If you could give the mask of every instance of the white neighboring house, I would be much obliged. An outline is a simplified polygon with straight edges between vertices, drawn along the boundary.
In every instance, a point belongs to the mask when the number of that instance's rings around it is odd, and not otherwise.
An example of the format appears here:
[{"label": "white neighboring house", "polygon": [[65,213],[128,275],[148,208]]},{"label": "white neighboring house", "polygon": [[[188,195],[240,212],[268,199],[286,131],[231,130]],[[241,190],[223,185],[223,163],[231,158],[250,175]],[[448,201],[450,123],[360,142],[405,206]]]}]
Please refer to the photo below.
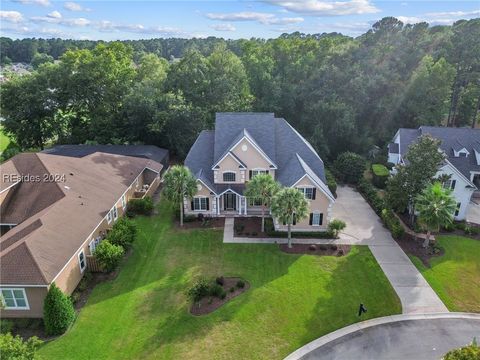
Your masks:
[{"label": "white neighboring house", "polygon": [[418,139],[421,135],[429,135],[441,141],[440,149],[445,153],[446,157],[445,161],[438,171],[437,176],[444,174],[450,175],[450,180],[443,184],[452,190],[457,203],[457,208],[454,215],[455,219],[460,221],[467,219],[467,211],[473,211],[469,205],[478,206],[471,201],[476,198],[480,184],[480,129],[462,128],[452,128],[423,126],[415,129],[400,128],[395,135],[392,142],[388,146],[388,161],[394,164],[405,164],[404,157],[408,150],[408,147]]}]

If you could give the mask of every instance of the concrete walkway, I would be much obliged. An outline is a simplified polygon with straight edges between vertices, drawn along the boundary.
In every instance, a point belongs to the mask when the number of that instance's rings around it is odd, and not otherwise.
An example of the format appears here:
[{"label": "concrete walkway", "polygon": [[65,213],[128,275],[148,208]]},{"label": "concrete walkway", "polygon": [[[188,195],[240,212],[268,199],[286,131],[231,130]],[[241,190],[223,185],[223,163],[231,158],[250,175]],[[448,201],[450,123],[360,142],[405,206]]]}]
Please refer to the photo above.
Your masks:
[{"label": "concrete walkway", "polygon": [[[393,239],[390,233],[383,225],[379,218],[360,194],[351,188],[342,186],[337,189],[338,196],[331,217],[344,220],[347,224],[345,232],[341,233],[339,239],[292,239],[293,243],[368,245],[372,253],[381,267],[400,299],[402,306],[402,313],[407,314],[416,314],[448,312],[446,307],[397,243]],[[287,243],[287,238],[254,238],[234,237],[234,218],[227,218],[225,222],[224,243]]]},{"label": "concrete walkway", "polygon": [[373,319],[351,325],[333,332],[311,342],[292,353],[285,360],[311,359],[334,360],[349,360],[396,359],[400,360],[409,359],[438,360],[448,351],[471,343],[474,337],[480,338],[480,314],[458,313],[442,313],[438,314],[416,315],[396,315]]}]

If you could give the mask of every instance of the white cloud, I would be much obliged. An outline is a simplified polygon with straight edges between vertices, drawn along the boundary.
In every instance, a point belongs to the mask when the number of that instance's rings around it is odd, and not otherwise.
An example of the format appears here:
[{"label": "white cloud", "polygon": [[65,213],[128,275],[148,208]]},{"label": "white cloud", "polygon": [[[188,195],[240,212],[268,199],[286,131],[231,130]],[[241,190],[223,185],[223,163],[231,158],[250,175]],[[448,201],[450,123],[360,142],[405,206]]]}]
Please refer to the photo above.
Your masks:
[{"label": "white cloud", "polygon": [[416,16],[397,16],[395,17],[404,23],[409,24],[414,24],[422,22],[426,22],[432,25],[450,25],[458,20],[463,19],[470,19],[476,17],[480,15],[480,10],[476,10],[474,11],[466,12],[462,11],[442,12],[434,12]]},{"label": "white cloud", "polygon": [[0,19],[3,21],[11,22],[16,23],[21,22],[23,19],[23,17],[21,13],[17,11],[1,11],[0,9]]},{"label": "white cloud", "polygon": [[98,30],[104,32],[127,32],[144,34],[148,34],[160,36],[176,37],[190,37],[190,35],[183,31],[177,28],[162,26],[145,26],[141,24],[117,24],[107,20],[104,20],[94,24]]},{"label": "white cloud", "polygon": [[49,16],[44,16],[46,17],[31,17],[30,20],[35,23],[46,23],[55,24],[72,27],[83,27],[88,25],[92,22],[90,20],[83,18],[61,18]]},{"label": "white cloud", "polygon": [[407,2],[403,2],[399,5],[404,6],[408,6],[408,3]]},{"label": "white cloud", "polygon": [[264,0],[265,2],[279,6],[289,11],[305,15],[314,16],[334,16],[343,15],[378,13],[380,10],[368,0],[331,1],[307,0]]},{"label": "white cloud", "polygon": [[57,11],[53,11],[46,16],[48,17],[58,19],[62,18],[62,16],[60,12]]},{"label": "white cloud", "polygon": [[48,0],[11,0],[14,2],[20,3],[26,5],[35,5],[46,6],[50,6],[50,1]]},{"label": "white cloud", "polygon": [[270,13],[248,12],[240,12],[236,13],[210,13],[206,14],[206,17],[213,20],[228,21],[254,21],[258,22],[262,24],[270,25],[274,25],[289,24],[302,22],[305,20],[301,17],[289,18],[280,18],[275,15]]},{"label": "white cloud", "polygon": [[479,16],[480,14],[480,10],[476,10],[474,11],[466,12],[462,11],[448,12],[436,12],[424,14],[428,17],[455,17],[459,18],[466,17],[470,17]]},{"label": "white cloud", "polygon": [[66,10],[73,11],[92,11],[88,8],[85,8],[81,5],[77,3],[73,2],[66,2],[64,3],[64,7]]},{"label": "white cloud", "polygon": [[217,31],[227,31],[232,32],[236,30],[236,29],[232,24],[228,23],[222,23],[220,24],[210,25],[211,28]]}]

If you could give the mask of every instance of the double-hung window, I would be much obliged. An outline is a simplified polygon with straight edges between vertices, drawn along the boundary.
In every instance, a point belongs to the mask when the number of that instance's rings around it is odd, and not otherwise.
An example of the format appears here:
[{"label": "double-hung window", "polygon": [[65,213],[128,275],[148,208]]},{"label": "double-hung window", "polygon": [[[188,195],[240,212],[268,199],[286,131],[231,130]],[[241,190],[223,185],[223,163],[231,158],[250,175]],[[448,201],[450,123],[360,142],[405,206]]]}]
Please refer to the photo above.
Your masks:
[{"label": "double-hung window", "polygon": [[223,175],[223,181],[226,182],[235,182],[236,180],[236,176],[235,172],[224,172]]},{"label": "double-hung window", "polygon": [[193,210],[196,211],[204,211],[208,210],[207,205],[207,198],[205,197],[195,197],[193,200]]},{"label": "double-hung window", "polygon": [[312,213],[311,219],[312,217],[311,225],[315,226],[319,226],[322,225],[323,221],[323,214],[319,213]]},{"label": "double-hung window", "polygon": [[112,221],[112,211],[110,210],[107,214],[107,222],[110,224]]},{"label": "double-hung window", "polygon": [[86,268],[86,260],[84,252],[84,250],[81,250],[78,255],[78,256],[80,271],[83,273]]},{"label": "double-hung window", "polygon": [[314,188],[312,187],[306,187],[302,188],[298,188],[299,191],[303,193],[306,199],[310,199],[310,200],[314,199]]},{"label": "double-hung window", "polygon": [[249,198],[249,206],[262,206],[262,202],[261,198]]},{"label": "double-hung window", "polygon": [[121,199],[122,209],[125,209],[126,205],[126,196],[124,195],[122,195]]},{"label": "double-hung window", "polygon": [[443,183],[443,187],[446,189],[449,189],[454,190],[456,186],[456,180],[448,180]]},{"label": "double-hung window", "polygon": [[28,310],[29,306],[24,288],[0,288],[3,305],[7,310]]},{"label": "double-hung window", "polygon": [[255,170],[251,170],[250,173],[250,179],[254,179],[252,178],[256,176],[256,175],[263,174],[268,174],[268,171],[266,170],[261,169],[257,169]]},{"label": "double-hung window", "polygon": [[456,210],[455,208],[454,216],[458,216],[460,211],[461,205],[461,203],[457,203]]},{"label": "double-hung window", "polygon": [[118,210],[116,205],[115,205],[112,210],[113,214],[113,218],[115,222],[118,218]]}]

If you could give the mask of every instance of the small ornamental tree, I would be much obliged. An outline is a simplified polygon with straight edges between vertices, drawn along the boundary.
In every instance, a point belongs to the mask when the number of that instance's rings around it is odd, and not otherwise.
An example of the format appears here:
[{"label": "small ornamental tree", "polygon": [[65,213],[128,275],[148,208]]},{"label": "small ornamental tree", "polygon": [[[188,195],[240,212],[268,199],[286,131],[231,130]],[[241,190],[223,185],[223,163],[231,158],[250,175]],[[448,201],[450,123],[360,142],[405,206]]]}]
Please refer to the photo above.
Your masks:
[{"label": "small ornamental tree", "polygon": [[336,239],[341,231],[345,229],[346,225],[347,224],[343,221],[338,219],[334,219],[329,222],[328,227],[329,230]]},{"label": "small ornamental tree", "polygon": [[470,345],[457,349],[452,350],[447,353],[441,360],[476,360],[480,359],[480,348],[477,344],[475,337]]},{"label": "small ornamental tree", "polygon": [[180,225],[183,226],[184,203],[184,199],[191,199],[197,193],[197,183],[195,178],[187,167],[178,165],[174,165],[166,174],[164,180],[164,193],[167,199],[173,202],[175,205],[180,207]]},{"label": "small ornamental tree", "polygon": [[452,223],[453,221],[453,215],[456,208],[456,202],[449,189],[444,189],[440,183],[436,182],[435,184],[431,185],[416,197],[415,207],[419,214],[418,218],[420,223],[426,228],[427,232],[423,247],[427,248],[428,247],[432,231],[439,231],[440,228]]},{"label": "small ornamental tree", "polygon": [[133,222],[126,218],[121,218],[114,224],[111,230],[108,234],[107,238],[110,243],[116,245],[121,245],[124,249],[129,248],[135,239],[137,234],[137,228]]},{"label": "small ornamental tree", "polygon": [[27,340],[23,340],[19,335],[14,336],[10,333],[0,334],[0,355],[1,359],[22,360],[36,360],[36,351],[43,342],[35,336],[31,337]]},{"label": "small ornamental tree", "polygon": [[357,184],[363,176],[364,172],[366,168],[366,163],[365,159],[361,156],[355,153],[351,152],[344,152],[338,156],[334,163],[334,168],[337,176],[344,182],[353,184]]},{"label": "small ornamental tree", "polygon": [[280,185],[275,181],[271,175],[267,174],[260,174],[253,177],[253,179],[248,182],[246,186],[245,195],[248,198],[261,200],[262,204],[262,212],[261,216],[262,220],[261,227],[261,232],[265,232],[265,213],[266,207],[269,207],[274,196],[280,189]]},{"label": "small ornamental tree", "polygon": [[75,319],[75,311],[71,300],[57,287],[55,283],[52,283],[50,287],[44,302],[44,309],[43,309],[45,329],[48,335],[59,335],[65,332]]},{"label": "small ornamental tree", "polygon": [[113,244],[107,239],[105,239],[97,246],[93,254],[97,260],[104,269],[109,272],[114,270],[118,265],[124,254],[124,249],[122,246]]},{"label": "small ornamental tree", "polygon": [[272,213],[280,222],[287,224],[288,232],[288,247],[291,248],[291,227],[294,221],[294,220],[299,221],[307,217],[308,207],[308,203],[303,194],[297,188],[283,188],[273,198],[271,207]]}]

